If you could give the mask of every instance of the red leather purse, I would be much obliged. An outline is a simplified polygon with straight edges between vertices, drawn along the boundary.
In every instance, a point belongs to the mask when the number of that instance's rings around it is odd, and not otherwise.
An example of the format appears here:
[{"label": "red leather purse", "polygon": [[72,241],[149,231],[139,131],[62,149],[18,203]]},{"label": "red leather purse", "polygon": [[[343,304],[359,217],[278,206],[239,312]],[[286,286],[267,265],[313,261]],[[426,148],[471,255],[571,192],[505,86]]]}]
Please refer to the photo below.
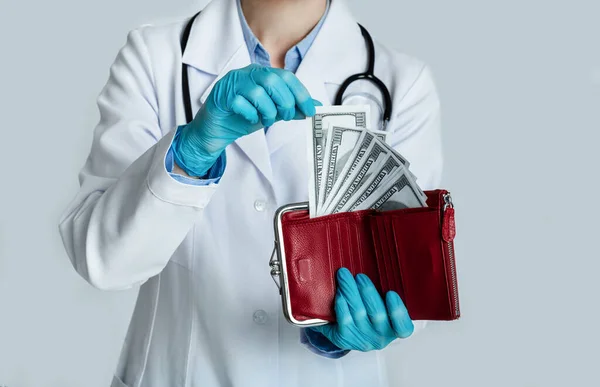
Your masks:
[{"label": "red leather purse", "polygon": [[300,326],[313,326],[335,321],[334,300],[336,287],[335,274],[340,267],[347,267],[353,274],[364,273],[369,277],[382,295],[389,290],[395,290],[404,302],[412,320],[454,320],[460,317],[458,290],[453,240],[455,235],[454,209],[449,191],[443,190],[426,191],[428,207],[403,209],[388,211],[367,210],[334,214],[309,219],[308,203],[289,204],[278,209],[275,216],[275,248],[270,262],[271,274],[280,288],[285,316],[290,323]]}]

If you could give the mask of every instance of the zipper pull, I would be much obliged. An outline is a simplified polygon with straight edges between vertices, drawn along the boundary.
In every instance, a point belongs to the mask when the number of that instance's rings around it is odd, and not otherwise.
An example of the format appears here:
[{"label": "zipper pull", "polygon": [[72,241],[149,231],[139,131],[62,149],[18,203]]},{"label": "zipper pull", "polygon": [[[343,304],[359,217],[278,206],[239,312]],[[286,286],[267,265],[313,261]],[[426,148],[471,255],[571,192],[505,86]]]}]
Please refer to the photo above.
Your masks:
[{"label": "zipper pull", "polygon": [[442,237],[445,242],[451,242],[455,237],[456,232],[454,208],[451,197],[449,192],[443,196],[445,202],[443,211],[442,230]]}]

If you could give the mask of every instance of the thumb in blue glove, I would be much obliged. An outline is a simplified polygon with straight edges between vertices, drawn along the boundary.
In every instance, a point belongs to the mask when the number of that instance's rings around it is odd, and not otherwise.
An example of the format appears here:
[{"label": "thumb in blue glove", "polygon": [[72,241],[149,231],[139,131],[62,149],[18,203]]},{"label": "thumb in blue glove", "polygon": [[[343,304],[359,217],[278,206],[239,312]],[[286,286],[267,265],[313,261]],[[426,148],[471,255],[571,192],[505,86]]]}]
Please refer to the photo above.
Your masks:
[{"label": "thumb in blue glove", "polygon": [[364,351],[379,350],[384,348],[396,338],[407,338],[412,334],[414,327],[404,304],[397,293],[393,291],[387,292],[385,303],[370,279],[365,274],[357,274],[356,281],[348,269],[343,268],[337,271],[338,286],[335,301],[336,323],[313,327],[308,329],[322,334],[335,345],[341,349]]},{"label": "thumb in blue glove", "polygon": [[230,71],[215,84],[204,104],[191,122],[185,126],[174,143],[174,159],[178,166],[191,176],[203,176],[227,146],[239,138],[281,120],[300,120],[315,115],[315,105],[321,105],[318,101],[312,99],[308,91],[292,72],[286,70],[253,64],[243,68]]}]

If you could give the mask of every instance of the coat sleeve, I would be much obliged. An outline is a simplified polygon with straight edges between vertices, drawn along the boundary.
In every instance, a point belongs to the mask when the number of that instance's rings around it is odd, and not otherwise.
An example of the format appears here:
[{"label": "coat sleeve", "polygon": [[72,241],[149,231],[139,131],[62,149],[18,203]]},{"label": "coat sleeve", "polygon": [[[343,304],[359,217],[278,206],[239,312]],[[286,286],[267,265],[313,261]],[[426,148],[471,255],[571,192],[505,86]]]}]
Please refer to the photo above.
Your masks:
[{"label": "coat sleeve", "polygon": [[96,100],[101,118],[95,129],[90,153],[79,175],[80,190],[60,218],[59,229],[66,250],[75,270],[92,285],[101,289],[125,289],[142,283],[162,270],[201,214],[216,189],[218,184],[200,185],[184,184],[173,178],[165,168],[165,158],[177,128],[160,128],[158,117],[158,106],[151,65],[142,27],[130,32],[110,69],[109,79]]},{"label": "coat sleeve", "polygon": [[[394,107],[396,111],[391,122],[389,144],[401,153],[410,163],[410,170],[417,178],[417,184],[424,190],[431,190],[440,188],[443,167],[442,138],[440,120],[440,102],[432,74],[428,66],[423,65],[412,85],[404,95],[399,104]],[[414,321],[414,334],[425,328],[427,321]]]}]

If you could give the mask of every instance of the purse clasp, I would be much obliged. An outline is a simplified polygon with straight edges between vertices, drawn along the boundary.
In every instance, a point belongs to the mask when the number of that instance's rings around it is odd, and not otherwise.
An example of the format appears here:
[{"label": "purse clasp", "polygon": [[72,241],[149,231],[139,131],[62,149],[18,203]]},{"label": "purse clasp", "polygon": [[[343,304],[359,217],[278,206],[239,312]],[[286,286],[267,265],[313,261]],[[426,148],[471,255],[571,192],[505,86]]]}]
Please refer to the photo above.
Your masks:
[{"label": "purse clasp", "polygon": [[272,277],[272,278],[279,290],[279,291],[281,295],[281,286],[279,281],[281,273],[281,263],[277,258],[277,243],[275,240],[273,250],[269,263],[269,265],[271,269],[270,273]]}]

